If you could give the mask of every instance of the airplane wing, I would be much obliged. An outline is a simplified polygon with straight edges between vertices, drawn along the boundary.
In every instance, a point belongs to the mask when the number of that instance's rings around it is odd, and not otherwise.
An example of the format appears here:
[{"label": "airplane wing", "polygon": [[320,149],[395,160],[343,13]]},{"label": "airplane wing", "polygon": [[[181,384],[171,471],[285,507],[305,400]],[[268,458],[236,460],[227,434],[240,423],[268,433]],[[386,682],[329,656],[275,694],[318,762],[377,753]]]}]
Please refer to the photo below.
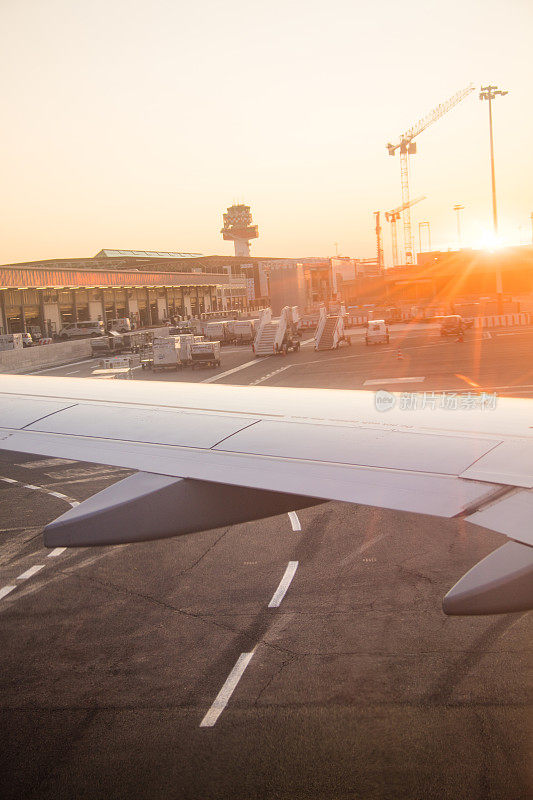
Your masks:
[{"label": "airplane wing", "polygon": [[468,572],[444,598],[443,609],[450,614],[486,614],[533,609],[533,400],[499,399],[495,408],[473,395],[468,408],[444,407],[431,392],[420,410],[403,407],[401,396],[387,395],[386,411],[377,410],[374,393],[323,389],[290,389],[178,383],[132,382],[2,375],[0,390],[0,449],[107,464],[137,470],[135,474],[97,494],[45,527],[45,544],[49,547],[103,545],[163,538],[259,518],[333,499],[449,518],[459,517],[506,535],[509,541]]}]

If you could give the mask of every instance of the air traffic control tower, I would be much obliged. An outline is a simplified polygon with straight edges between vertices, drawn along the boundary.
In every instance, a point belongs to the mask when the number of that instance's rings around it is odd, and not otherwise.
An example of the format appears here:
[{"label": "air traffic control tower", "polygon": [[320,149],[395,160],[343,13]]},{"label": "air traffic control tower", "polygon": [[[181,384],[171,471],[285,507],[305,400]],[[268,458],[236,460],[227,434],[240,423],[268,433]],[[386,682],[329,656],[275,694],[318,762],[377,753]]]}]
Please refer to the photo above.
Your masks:
[{"label": "air traffic control tower", "polygon": [[246,257],[250,255],[250,240],[258,237],[258,227],[253,222],[250,207],[245,205],[235,205],[228,207],[227,211],[223,216],[224,226],[221,231],[224,240],[233,240],[235,248],[235,256],[242,257]]}]

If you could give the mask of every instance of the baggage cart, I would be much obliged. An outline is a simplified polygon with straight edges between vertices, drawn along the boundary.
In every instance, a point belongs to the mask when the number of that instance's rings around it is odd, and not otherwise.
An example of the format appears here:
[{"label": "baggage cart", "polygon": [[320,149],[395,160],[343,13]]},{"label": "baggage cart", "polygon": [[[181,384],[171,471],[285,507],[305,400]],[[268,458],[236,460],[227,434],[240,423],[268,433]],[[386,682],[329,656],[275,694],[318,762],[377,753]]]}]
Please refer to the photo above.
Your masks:
[{"label": "baggage cart", "polygon": [[220,366],[220,342],[216,341],[208,341],[204,342],[196,342],[192,344],[191,353],[192,368],[201,367],[215,367]]}]

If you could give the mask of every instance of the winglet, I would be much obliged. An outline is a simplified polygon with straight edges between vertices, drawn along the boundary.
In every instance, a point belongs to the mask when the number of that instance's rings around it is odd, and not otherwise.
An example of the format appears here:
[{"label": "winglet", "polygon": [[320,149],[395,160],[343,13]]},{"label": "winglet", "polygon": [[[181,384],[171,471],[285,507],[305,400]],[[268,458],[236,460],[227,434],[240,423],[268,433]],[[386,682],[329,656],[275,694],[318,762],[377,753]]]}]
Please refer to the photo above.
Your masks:
[{"label": "winglet", "polygon": [[525,611],[533,609],[533,547],[512,541],[499,548],[476,565],[458,581],[443,599],[443,611],[449,615],[483,615]]}]

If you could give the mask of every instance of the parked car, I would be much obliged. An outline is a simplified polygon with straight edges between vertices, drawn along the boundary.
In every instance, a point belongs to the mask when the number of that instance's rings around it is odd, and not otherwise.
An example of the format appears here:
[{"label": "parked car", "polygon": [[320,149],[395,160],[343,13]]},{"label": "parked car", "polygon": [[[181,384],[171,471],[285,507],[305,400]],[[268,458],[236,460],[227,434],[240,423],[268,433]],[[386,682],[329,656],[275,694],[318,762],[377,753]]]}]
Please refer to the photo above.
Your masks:
[{"label": "parked car", "polygon": [[450,315],[442,318],[441,325],[440,334],[442,337],[449,336],[457,336],[463,333],[468,328],[473,326],[473,320],[466,320],[459,315]]},{"label": "parked car", "polygon": [[132,330],[132,326],[130,318],[116,318],[108,321],[108,331],[116,331],[120,333],[124,333],[128,332]]},{"label": "parked car", "polygon": [[390,341],[389,330],[384,320],[369,320],[365,338],[366,345],[372,344],[387,343]]},{"label": "parked car", "polygon": [[105,327],[103,321],[99,320],[89,320],[75,323],[68,323],[61,328],[58,334],[59,338],[66,341],[72,338],[89,337],[97,337],[105,335]]}]

